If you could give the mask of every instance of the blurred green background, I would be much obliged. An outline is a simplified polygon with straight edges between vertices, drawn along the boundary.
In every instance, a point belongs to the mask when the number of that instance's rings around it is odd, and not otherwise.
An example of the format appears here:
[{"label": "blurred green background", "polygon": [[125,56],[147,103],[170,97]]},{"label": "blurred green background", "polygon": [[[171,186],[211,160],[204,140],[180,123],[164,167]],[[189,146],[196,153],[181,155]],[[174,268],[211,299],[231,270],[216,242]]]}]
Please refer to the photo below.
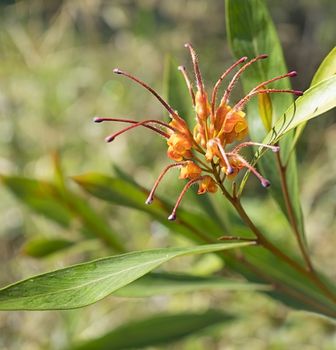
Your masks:
[{"label": "blurred green background", "polygon": [[[113,166],[117,165],[147,188],[151,186],[163,165],[167,163],[165,142],[144,130],[131,131],[108,146],[103,138],[119,126],[111,124],[94,125],[92,116],[148,118],[164,118],[165,114],[160,105],[144,90],[121,77],[113,75],[112,68],[119,67],[139,77],[162,93],[165,56],[169,54],[179,63],[191,68],[189,56],[182,44],[191,41],[198,52],[205,81],[211,86],[232,60],[226,41],[224,1],[189,0],[179,1],[148,0],[136,1],[76,0],[52,1],[0,1],[0,173],[48,179],[53,177],[52,153],[59,152],[66,177],[90,171],[113,173]],[[81,310],[54,312],[1,312],[0,317],[0,349],[61,349],[78,340],[100,335],[125,321],[160,311],[202,310],[220,305],[227,311],[239,315],[238,320],[178,343],[159,348],[180,349],[331,349],[336,347],[336,333],[329,323],[306,314],[288,313],[287,309],[264,296],[243,292],[228,293],[212,292],[200,292],[191,294],[136,300],[110,298]],[[310,122],[299,144],[298,155],[302,197],[308,237],[316,265],[335,278],[334,259],[336,198],[335,181],[335,111],[327,116]],[[73,238],[78,236],[76,223],[66,231],[24,208],[5,188],[0,187],[0,238],[1,286],[30,275],[108,254],[108,250],[99,242],[40,260],[29,258],[22,253],[22,246],[27,239],[38,236]],[[318,65],[335,44],[335,24],[336,2],[332,0],[272,1],[267,2],[282,43],[289,70],[297,70],[299,75],[292,83],[295,89],[307,89]],[[90,200],[98,211],[107,215],[112,225],[130,250],[150,248],[183,243],[182,239],[172,236],[165,228],[135,210],[117,208]],[[184,259],[171,263],[169,267],[178,271],[188,269],[192,272],[217,271],[216,258],[204,257],[196,260]],[[256,218],[262,222],[267,209],[256,193],[260,185],[249,180],[248,196]],[[174,174],[167,179],[159,193],[177,194],[181,186]]]}]

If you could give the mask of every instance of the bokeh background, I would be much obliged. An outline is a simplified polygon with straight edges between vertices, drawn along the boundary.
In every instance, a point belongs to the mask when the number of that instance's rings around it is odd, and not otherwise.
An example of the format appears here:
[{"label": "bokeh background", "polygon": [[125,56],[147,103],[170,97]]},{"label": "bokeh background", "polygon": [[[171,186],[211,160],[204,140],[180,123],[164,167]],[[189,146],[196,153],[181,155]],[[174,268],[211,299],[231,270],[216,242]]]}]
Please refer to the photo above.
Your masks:
[{"label": "bokeh background", "polygon": [[[119,67],[131,72],[162,92],[164,63],[167,55],[191,69],[189,55],[182,45],[189,40],[197,50],[205,80],[212,84],[232,60],[226,41],[224,1],[188,0],[175,1],[143,0],[139,1],[75,0],[51,1],[33,0],[29,1],[0,1],[0,173],[48,179],[53,177],[52,154],[59,152],[66,176],[71,176],[91,171],[113,174],[116,165],[149,189],[166,160],[164,142],[146,130],[133,131],[108,146],[103,139],[118,126],[110,124],[93,124],[92,117],[96,115],[116,117],[159,118],[164,116],[161,106],[144,90],[121,77],[113,75],[112,68]],[[336,332],[326,321],[297,312],[291,313],[284,307],[257,293],[202,293],[137,300],[110,298],[84,309],[58,312],[0,312],[0,349],[63,349],[78,340],[100,335],[125,321],[160,311],[200,310],[217,305],[240,316],[237,321],[206,333],[163,348],[176,349],[331,349],[336,347]],[[308,237],[315,262],[330,275],[336,277],[334,256],[336,199],[335,180],[335,111],[310,122],[299,144],[298,155],[302,197]],[[76,225],[67,232],[23,207],[6,189],[0,186],[0,237],[1,287],[29,275],[108,254],[108,250],[99,243],[40,260],[25,256],[21,248],[28,239],[38,236],[76,238]],[[307,89],[318,65],[335,44],[335,24],[336,2],[332,0],[269,1],[269,8],[279,33],[289,69],[298,71],[298,77],[293,80],[294,89]],[[108,216],[111,225],[127,243],[129,249],[142,249],[181,243],[181,238],[174,236],[141,213],[125,209],[116,208],[90,200],[100,212]],[[170,268],[181,272],[187,267],[197,274],[216,269],[216,258],[204,257],[196,261],[182,260],[170,264]],[[257,185],[250,181],[247,194],[256,217],[262,221],[268,207],[262,205]],[[172,175],[160,191],[164,195],[177,192],[181,185]]]}]

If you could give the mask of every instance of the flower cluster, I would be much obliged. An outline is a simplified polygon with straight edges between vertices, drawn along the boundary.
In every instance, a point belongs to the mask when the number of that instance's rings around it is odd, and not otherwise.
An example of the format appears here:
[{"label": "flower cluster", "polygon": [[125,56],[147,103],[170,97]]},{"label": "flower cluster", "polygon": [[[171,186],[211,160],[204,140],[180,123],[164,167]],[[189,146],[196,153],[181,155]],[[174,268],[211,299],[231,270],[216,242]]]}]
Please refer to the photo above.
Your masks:
[{"label": "flower cluster", "polygon": [[[143,126],[159,134],[165,138],[168,146],[167,155],[174,162],[170,164],[162,171],[149,194],[146,203],[150,204],[153,200],[157,188],[162,179],[169,170],[176,167],[180,168],[180,178],[188,181],[179,196],[172,212],[168,219],[175,220],[176,216],[176,211],[184,195],[189,188],[196,183],[199,185],[198,194],[209,192],[214,194],[225,179],[235,177],[241,169],[246,168],[256,176],[265,188],[271,184],[250,164],[238,153],[243,147],[257,145],[269,148],[275,152],[279,151],[279,146],[265,145],[250,141],[240,142],[248,135],[248,125],[243,110],[248,101],[254,96],[259,94],[282,93],[289,93],[302,96],[302,91],[266,88],[268,84],[286,77],[292,77],[296,75],[295,71],[270,79],[259,84],[245,96],[233,105],[229,105],[230,94],[242,73],[254,63],[267,57],[264,53],[250,60],[246,57],[242,57],[226,70],[215,84],[209,99],[204,85],[196,54],[191,44],[184,45],[190,52],[196,79],[196,93],[183,65],[178,67],[186,82],[195,112],[196,123],[192,129],[187,123],[155,90],[139,79],[119,69],[114,69],[114,73],[126,76],[144,87],[155,96],[168,112],[171,121],[167,123],[157,120],[144,120],[139,122],[134,120],[117,118],[95,118],[94,122],[112,121],[123,122],[131,124],[127,127],[107,137],[105,141],[110,142],[123,133],[136,127]],[[237,70],[229,82],[219,103],[216,102],[218,92],[223,80],[237,68]],[[227,146],[236,143],[231,149],[227,151]]]}]

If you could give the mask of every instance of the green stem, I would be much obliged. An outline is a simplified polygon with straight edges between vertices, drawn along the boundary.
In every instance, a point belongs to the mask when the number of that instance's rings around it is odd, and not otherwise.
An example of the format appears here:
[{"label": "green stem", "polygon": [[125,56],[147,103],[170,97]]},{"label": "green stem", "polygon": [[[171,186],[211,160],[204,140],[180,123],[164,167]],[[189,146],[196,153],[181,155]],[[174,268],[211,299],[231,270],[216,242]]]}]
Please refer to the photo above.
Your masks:
[{"label": "green stem", "polygon": [[269,241],[266,238],[252,222],[242,206],[239,200],[236,199],[230,202],[232,203],[243,220],[254,233],[256,236],[260,245],[267,249],[275,255],[277,256],[297,271],[304,275],[320,289],[326,297],[336,303],[336,297],[321,281],[315,272],[306,269],[299,264],[294,260],[285,254],[279,249]]},{"label": "green stem", "polygon": [[314,268],[310,259],[309,253],[308,253],[303,240],[302,236],[299,231],[295,217],[294,212],[290,198],[286,177],[286,166],[283,165],[279,153],[276,154],[277,165],[279,170],[281,187],[289,220],[299,246],[302,255],[306,263],[308,270],[314,271]]},{"label": "green stem", "polygon": [[317,274],[313,271],[308,270],[302,266],[293,259],[285,254],[268,240],[254,224],[249,217],[245,210],[242,206],[240,201],[238,197],[232,197],[225,188],[223,184],[219,182],[220,178],[218,172],[213,171],[216,178],[224,196],[228,199],[242,219],[255,235],[259,244],[286,263],[294,269],[303,275],[308,279],[327,297],[331,300],[336,303],[336,297],[322,282]]},{"label": "green stem", "polygon": [[207,169],[207,171],[211,172],[211,168],[204,162],[201,160],[195,155],[193,155],[193,158]]},{"label": "green stem", "polygon": [[280,177],[281,186],[284,199],[289,220],[300,249],[302,255],[306,264],[308,270],[313,277],[316,283],[320,289],[329,290],[324,284],[315,270],[304,242],[302,236],[299,231],[297,223],[291,201],[289,193],[286,175],[287,166],[283,165],[281,158],[279,153],[277,153],[277,163],[279,171]]},{"label": "green stem", "polygon": [[325,305],[322,305],[318,302],[306,296],[301,292],[292,287],[285,284],[283,282],[279,283],[273,276],[269,276],[246,260],[243,256],[240,260],[256,274],[261,277],[264,281],[269,283],[273,286],[275,290],[281,291],[299,300],[306,305],[310,305],[314,308],[319,310],[326,315],[328,315],[331,317],[336,317],[336,313]]},{"label": "green stem", "polygon": [[[273,279],[273,277],[267,275],[261,271],[255,266],[249,262],[242,256],[240,259],[241,262],[253,271],[258,275],[264,280],[272,285],[276,290],[281,291],[290,295],[304,304],[312,306],[314,309],[318,310],[322,313],[331,317],[336,317],[336,313],[328,308],[327,306],[322,305],[318,302],[307,297],[303,294],[291,286],[287,286]],[[193,231],[196,236],[201,239],[208,243],[213,243],[216,241],[209,237],[203,235],[192,225],[180,219],[180,224],[184,226]],[[255,239],[251,239],[238,237],[225,236],[224,241],[227,237],[230,240],[246,240],[256,241]],[[232,253],[225,251],[227,252],[222,252],[218,252],[219,256],[226,261],[226,257]],[[222,237],[218,238],[222,240]]]}]

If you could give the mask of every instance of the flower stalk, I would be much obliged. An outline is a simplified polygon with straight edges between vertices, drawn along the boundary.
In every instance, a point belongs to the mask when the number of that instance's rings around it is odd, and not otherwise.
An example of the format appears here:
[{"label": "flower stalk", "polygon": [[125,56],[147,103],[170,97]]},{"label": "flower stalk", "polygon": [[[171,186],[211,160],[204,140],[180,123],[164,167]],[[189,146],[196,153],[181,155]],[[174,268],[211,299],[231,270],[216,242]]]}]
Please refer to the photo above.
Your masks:
[{"label": "flower stalk", "polygon": [[280,180],[282,191],[283,196],[287,212],[289,220],[291,226],[299,246],[299,248],[306,264],[307,269],[314,274],[314,268],[309,255],[307,251],[301,235],[298,228],[293,209],[289,194],[286,177],[286,166],[283,165],[281,159],[280,154],[276,155],[276,160],[280,176]]}]

